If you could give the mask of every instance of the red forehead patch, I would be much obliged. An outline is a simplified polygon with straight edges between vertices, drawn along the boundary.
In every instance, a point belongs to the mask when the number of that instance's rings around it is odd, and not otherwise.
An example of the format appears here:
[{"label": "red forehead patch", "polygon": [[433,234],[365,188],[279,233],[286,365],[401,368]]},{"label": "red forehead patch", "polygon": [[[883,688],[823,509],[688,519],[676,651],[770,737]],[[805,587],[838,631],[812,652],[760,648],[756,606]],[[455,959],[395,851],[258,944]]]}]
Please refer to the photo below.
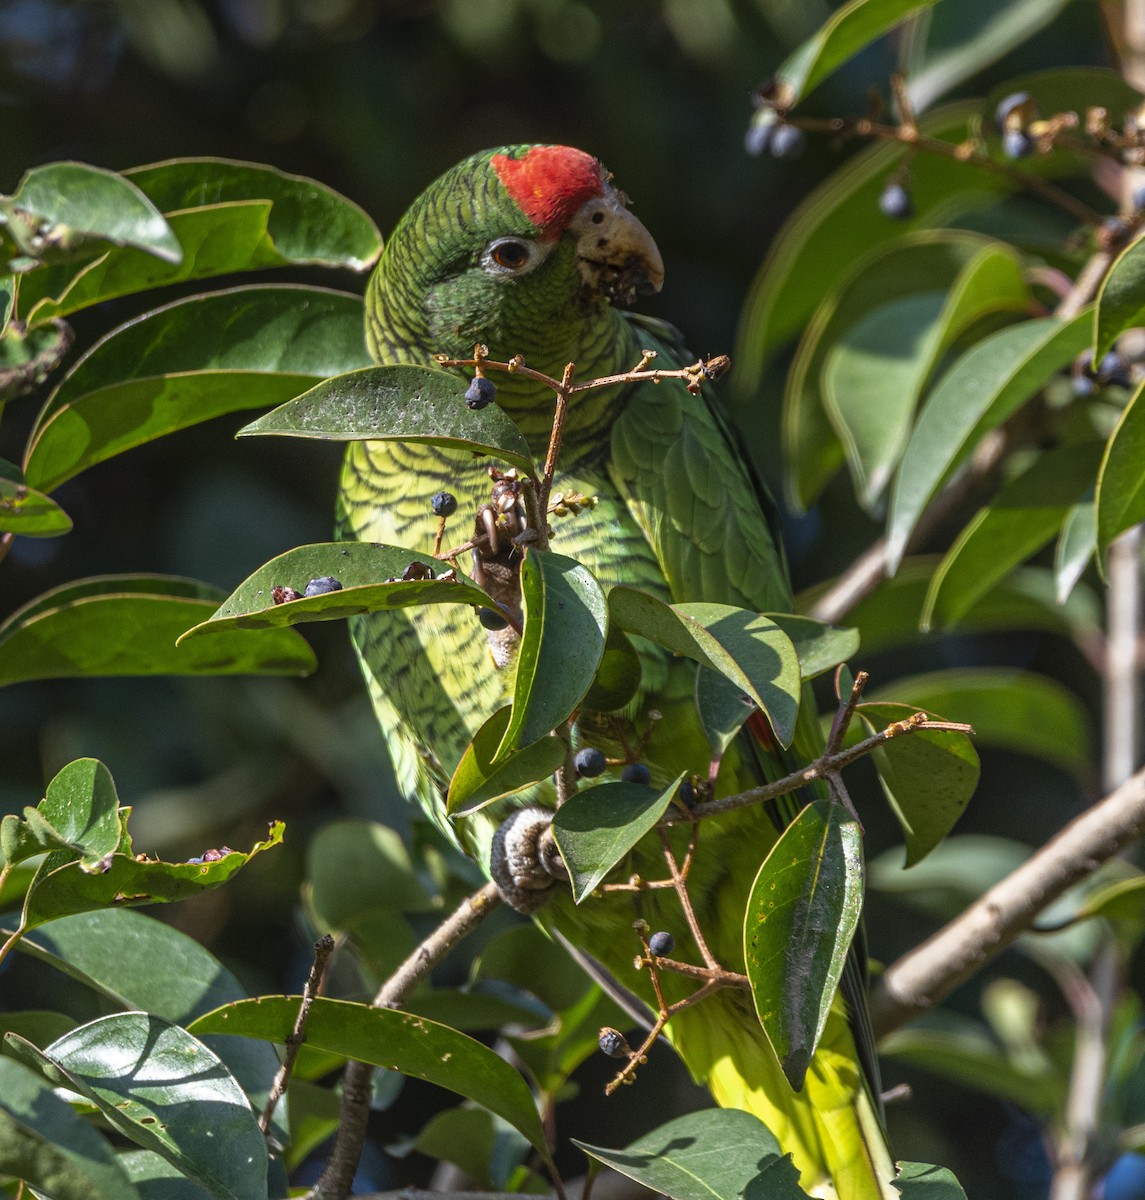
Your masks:
[{"label": "red forehead patch", "polygon": [[501,154],[492,157],[492,165],[508,194],[533,224],[550,237],[559,237],[581,204],[603,192],[603,171],[599,162],[588,153],[566,146],[538,146],[530,148],[520,159]]}]

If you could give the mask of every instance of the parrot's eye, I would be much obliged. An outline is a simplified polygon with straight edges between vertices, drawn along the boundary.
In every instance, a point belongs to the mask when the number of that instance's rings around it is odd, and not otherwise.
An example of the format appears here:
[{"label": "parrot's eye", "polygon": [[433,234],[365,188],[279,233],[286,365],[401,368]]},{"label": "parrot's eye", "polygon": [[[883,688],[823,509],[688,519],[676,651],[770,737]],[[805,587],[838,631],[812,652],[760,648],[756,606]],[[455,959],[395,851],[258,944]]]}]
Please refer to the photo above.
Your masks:
[{"label": "parrot's eye", "polygon": [[481,265],[486,271],[496,274],[519,274],[532,269],[545,257],[545,249],[536,243],[513,237],[503,237],[495,240],[488,245],[482,255]]}]

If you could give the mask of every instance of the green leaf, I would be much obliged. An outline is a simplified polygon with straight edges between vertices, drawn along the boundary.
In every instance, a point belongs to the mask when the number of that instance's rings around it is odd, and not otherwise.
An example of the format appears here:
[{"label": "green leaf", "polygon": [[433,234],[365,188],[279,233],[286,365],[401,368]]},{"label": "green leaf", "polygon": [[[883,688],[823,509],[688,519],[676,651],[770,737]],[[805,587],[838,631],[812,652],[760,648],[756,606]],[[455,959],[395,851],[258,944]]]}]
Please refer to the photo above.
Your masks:
[{"label": "green leaf", "polygon": [[60,770],[49,784],[44,798],[36,808],[25,808],[25,821],[9,813],[0,824],[0,848],[7,864],[13,864],[48,850],[69,850],[77,856],[82,869],[90,872],[101,870],[105,861],[117,848],[120,837],[119,802],[113,779],[105,766],[96,759],[87,758],[73,761]]},{"label": "green leaf", "polygon": [[308,902],[320,928],[338,931],[352,930],[359,918],[372,912],[389,911],[408,913],[430,911],[433,901],[415,872],[405,845],[395,831],[376,822],[357,820],[339,820],[323,825],[311,839],[307,849]]},{"label": "green leaf", "polygon": [[1097,516],[1095,499],[1090,496],[1075,504],[1067,513],[1060,532],[1054,555],[1055,594],[1058,604],[1065,604],[1097,550]]},{"label": "green leaf", "polygon": [[1107,443],[1101,463],[1095,493],[1099,565],[1103,564],[1110,544],[1119,534],[1145,520],[1145,402],[1141,401],[1143,388],[1138,388],[1123,413]]},{"label": "green leaf", "polygon": [[1145,877],[1138,877],[1118,881],[1108,886],[1097,889],[1087,896],[1073,919],[1080,920],[1099,917],[1111,920],[1129,921],[1139,928],[1145,917]]},{"label": "green leaf", "polygon": [[826,673],[855,654],[861,645],[859,631],[853,628],[832,626],[807,617],[791,614],[765,613],[789,638],[797,654],[801,680],[806,681]]},{"label": "green leaf", "polygon": [[1117,338],[1127,329],[1145,324],[1145,245],[1140,241],[1134,241],[1120,253],[1105,276],[1098,293],[1094,314],[1094,363],[1099,362],[1112,348]]},{"label": "green leaf", "polygon": [[73,162],[59,162],[32,169],[23,176],[13,196],[0,199],[0,211],[10,218],[9,232],[25,226],[43,243],[27,242],[20,247],[33,258],[52,257],[77,251],[86,242],[94,240],[135,247],[167,262],[178,263],[181,257],[180,245],[160,212],[134,184],[114,172]]},{"label": "green leaf", "polygon": [[981,668],[962,667],[958,669],[896,679],[885,691],[869,696],[870,701],[897,701],[926,712],[939,713],[947,720],[973,725],[976,743],[992,745],[1033,755],[1085,778],[1092,768],[1092,744],[1091,721],[1084,705],[1066,687],[1043,675],[1003,668]]},{"label": "green leaf", "polygon": [[62,361],[72,342],[72,330],[61,322],[53,322],[27,329],[18,323],[10,324],[0,332],[0,406],[31,392],[41,385]]},{"label": "green leaf", "polygon": [[930,499],[968,457],[983,435],[1003,422],[1083,350],[1088,339],[1088,312],[1067,323],[1049,318],[1023,322],[985,338],[966,352],[942,378],[923,407],[903,456],[892,494],[887,536],[890,570],[897,569],[910,535]]},{"label": "green leaf", "polygon": [[698,666],[696,677],[695,700],[697,716],[712,753],[713,760],[721,760],[725,752],[755,709],[755,704],[744,690],[722,675]]},{"label": "green leaf", "polygon": [[447,1110],[434,1115],[418,1134],[413,1146],[419,1152],[439,1161],[443,1160],[459,1166],[478,1187],[496,1189],[505,1187],[512,1173],[528,1152],[528,1143],[486,1110],[465,1106]]},{"label": "green leaf", "polygon": [[207,585],[174,577],[110,576],[84,580],[49,591],[10,615],[0,626],[0,686],[34,679],[140,675],[305,674],[315,668],[314,654],[298,634],[285,630],[253,636],[237,630],[224,630],[219,637],[205,638],[189,647],[176,647],[176,638],[214,611],[223,593]]},{"label": "green leaf", "polygon": [[51,1082],[78,1092],[97,1106],[104,1118],[129,1140],[156,1153],[203,1186],[214,1196],[231,1200],[266,1200],[267,1158],[266,1143],[246,1096],[221,1060],[208,1047],[181,1028],[153,1014],[127,1013],[102,1017],[69,1033],[42,1051],[12,1034],[5,1038],[4,1051],[39,1069]]},{"label": "green leaf", "polygon": [[117,1160],[134,1184],[140,1200],[209,1200],[210,1193],[185,1176],[175,1167],[153,1152],[144,1150],[133,1150],[120,1154]]},{"label": "green leaf", "polygon": [[85,872],[69,851],[57,851],[49,854],[42,862],[26,894],[20,927],[26,931],[56,919],[97,909],[169,902],[190,898],[225,882],[257,854],[281,843],[285,825],[280,821],[271,824],[267,839],[257,843],[246,853],[224,848],[213,861],[170,863],[133,855],[129,836],[124,833],[119,852],[112,855],[106,869],[96,874]]},{"label": "green leaf", "polygon": [[511,419],[495,404],[473,411],[464,403],[465,381],[442,370],[409,365],[370,367],[328,379],[240,430],[240,435],[263,434],[338,440],[389,440],[429,444],[488,455],[530,474],[536,474],[527,443]]},{"label": "green leaf", "polygon": [[24,469],[27,483],[47,492],[95,463],[169,433],[230,412],[281,403],[320,379],[364,364],[367,359],[362,331],[362,301],[356,296],[305,286],[250,286],[187,298],[153,311],[109,333],[75,364],[50,398],[30,434]]},{"label": "green leaf", "polygon": [[816,34],[785,60],[777,70],[777,102],[784,109],[790,108],[812,91],[828,76],[870,44],[888,32],[911,14],[934,4],[937,0],[853,0],[835,12]]},{"label": "green leaf", "polygon": [[667,604],[652,595],[627,586],[616,586],[608,593],[609,617],[624,631],[645,637],[720,674],[748,694],[767,716],[780,745],[788,746],[794,734],[800,695],[799,663],[794,646],[777,623],[763,616],[730,606],[713,604]]},{"label": "green leaf", "polygon": [[518,654],[510,719],[494,761],[500,761],[516,748],[533,745],[566,720],[588,692],[602,660],[607,628],[607,603],[598,583],[587,569],[575,561],[552,552],[526,550],[519,575],[524,621]]},{"label": "green leaf", "polygon": [[[545,1137],[533,1098],[523,1078],[497,1054],[461,1033],[412,1014],[321,998],[312,1005],[306,1029],[306,1044],[433,1083],[468,1097],[509,1121],[543,1154],[547,1154]],[[284,1043],[293,1029],[299,1005],[299,997],[263,997],[226,1006],[197,1020],[190,1028],[196,1033],[230,1033]]]},{"label": "green leaf", "polygon": [[59,1097],[33,1072],[10,1059],[0,1059],[0,1176],[16,1177],[57,1200],[141,1200],[105,1137],[76,1113],[68,1103]]},{"label": "green leaf", "polygon": [[784,831],[759,870],[750,893],[744,921],[745,961],[757,1014],[791,1087],[800,1091],[813,1053],[825,1026],[862,909],[863,879],[861,832],[842,804],[819,801],[804,807]]},{"label": "green leaf", "polygon": [[612,712],[624,709],[638,693],[642,678],[642,665],[634,646],[625,633],[611,623],[608,629],[602,660],[591,687],[584,698],[582,707],[591,711]]},{"label": "green leaf", "polygon": [[499,759],[497,755],[510,721],[511,709],[508,705],[493,714],[478,731],[464,753],[449,784],[446,807],[448,815],[469,815],[495,800],[514,793],[553,774],[564,762],[566,751],[565,743],[555,736],[545,736]]},{"label": "green leaf", "polygon": [[922,628],[950,627],[1001,578],[1054,537],[1074,504],[1091,488],[1101,451],[1099,442],[1063,445],[1039,455],[1027,469],[1000,489],[989,505],[981,509],[962,532],[934,574],[921,619]]},{"label": "green leaf", "polygon": [[[957,284],[982,256],[997,248],[997,244],[977,234],[953,230],[916,230],[885,245],[880,244],[865,255],[853,255],[840,281],[819,298],[813,315],[806,325],[789,373],[783,401],[782,433],[792,475],[790,485],[794,501],[805,507],[810,504],[843,460],[844,450],[829,421],[824,393],[825,370],[830,352],[854,327],[868,318],[872,311],[899,300],[921,296],[934,298],[937,291],[951,289],[951,304],[956,306]],[[929,363],[940,347],[938,342],[920,351],[920,359]],[[930,369],[927,365],[911,390],[916,392]]]},{"label": "green leaf", "polygon": [[[976,787],[979,774],[978,756],[968,736],[958,732],[925,730],[894,737],[873,752],[871,756],[890,807],[905,832],[907,867],[919,862],[945,838],[963,812]],[[909,705],[885,702],[859,705],[856,712],[872,734],[911,715],[916,710]]]},{"label": "green leaf", "polygon": [[610,782],[579,790],[554,813],[552,824],[553,835],[570,875],[574,900],[579,905],[606,876],[661,819],[683,778],[682,774],[662,791],[636,783]]},{"label": "green leaf", "polygon": [[769,1129],[754,1115],[735,1109],[708,1109],[682,1116],[637,1139],[624,1149],[614,1151],[572,1139],[585,1153],[656,1192],[677,1200],[804,1200],[806,1195],[798,1185],[798,1172]]},{"label": "green leaf", "polygon": [[10,532],[23,536],[45,537],[58,536],[72,530],[72,520],[56,503],[43,493],[30,488],[18,480],[0,477],[0,532]]},{"label": "green leaf", "polygon": [[[337,620],[375,611],[383,611],[432,603],[460,603],[478,607],[494,605],[490,597],[472,581],[429,556],[399,547],[348,541],[301,546],[282,554],[256,570],[206,619],[187,629],[180,639],[180,646],[223,631],[281,628],[303,622]],[[331,576],[343,584],[341,589],[307,597],[303,595],[308,581]],[[290,587],[300,594],[300,598],[275,604],[272,591],[278,587]],[[418,567],[435,572],[434,579],[424,575]]]},{"label": "green leaf", "polygon": [[925,110],[938,98],[972,77],[1019,46],[1052,21],[1069,0],[960,0],[957,4],[938,4],[920,18],[924,36],[917,38],[920,52],[909,59],[904,70],[908,93],[917,112]]},{"label": "green leaf", "polygon": [[899,1162],[899,1173],[894,1182],[904,1200],[966,1200],[966,1194],[951,1171],[938,1165],[913,1162]]}]

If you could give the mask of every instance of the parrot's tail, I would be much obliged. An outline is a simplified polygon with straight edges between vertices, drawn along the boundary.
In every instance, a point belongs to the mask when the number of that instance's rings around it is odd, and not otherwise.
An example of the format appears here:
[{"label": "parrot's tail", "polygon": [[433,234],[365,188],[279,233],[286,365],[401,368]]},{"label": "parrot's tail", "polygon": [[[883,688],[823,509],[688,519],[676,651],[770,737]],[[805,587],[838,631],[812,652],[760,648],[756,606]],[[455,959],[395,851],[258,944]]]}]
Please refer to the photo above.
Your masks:
[{"label": "parrot's tail", "polygon": [[753,1012],[733,992],[721,993],[675,1015],[666,1031],[697,1080],[706,1085],[719,1105],[752,1112],[772,1131],[784,1152],[791,1152],[804,1191],[823,1200],[902,1200],[893,1182],[896,1172],[876,1104],[862,1076],[846,1017],[838,1000],[810,1065],[802,1091],[796,1094],[788,1084]]}]

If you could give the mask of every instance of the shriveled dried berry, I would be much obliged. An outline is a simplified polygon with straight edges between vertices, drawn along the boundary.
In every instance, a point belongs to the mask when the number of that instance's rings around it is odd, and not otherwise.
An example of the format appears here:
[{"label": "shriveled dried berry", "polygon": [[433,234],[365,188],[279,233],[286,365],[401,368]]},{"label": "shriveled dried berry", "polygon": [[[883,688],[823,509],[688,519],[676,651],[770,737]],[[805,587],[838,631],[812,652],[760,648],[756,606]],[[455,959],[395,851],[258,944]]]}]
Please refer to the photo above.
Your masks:
[{"label": "shriveled dried berry", "polygon": [[603,1027],[600,1032],[598,1042],[601,1050],[608,1056],[618,1058],[627,1057],[632,1053],[626,1038],[620,1031],[610,1027]]},{"label": "shriveled dried berry", "polygon": [[401,576],[402,581],[414,581],[428,578],[432,578],[432,571],[425,563],[415,560],[407,565]]},{"label": "shriveled dried berry", "polygon": [[343,586],[340,580],[332,576],[326,576],[313,578],[305,586],[304,596],[310,597],[342,590]]},{"label": "shriveled dried berry", "polygon": [[293,588],[276,584],[271,590],[272,601],[275,605],[290,602],[301,598],[301,594]]}]

